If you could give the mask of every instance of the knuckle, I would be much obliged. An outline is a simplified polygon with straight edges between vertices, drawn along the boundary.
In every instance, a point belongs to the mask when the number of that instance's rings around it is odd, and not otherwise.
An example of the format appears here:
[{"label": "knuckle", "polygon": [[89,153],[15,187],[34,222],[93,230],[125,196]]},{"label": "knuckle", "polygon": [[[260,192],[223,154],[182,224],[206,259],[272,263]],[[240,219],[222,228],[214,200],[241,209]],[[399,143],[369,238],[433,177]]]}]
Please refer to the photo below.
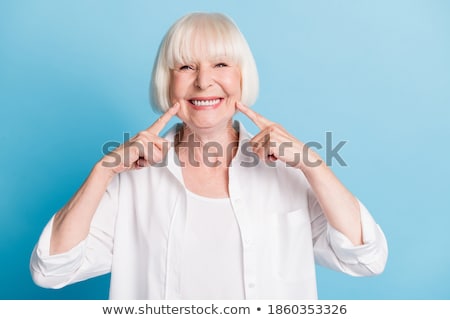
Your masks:
[{"label": "knuckle", "polygon": [[139,140],[147,140],[148,138],[148,133],[144,131],[139,132],[136,136],[136,139]]},{"label": "knuckle", "polygon": [[132,141],[130,141],[129,146],[132,147],[139,146],[143,145],[143,143],[142,139],[138,138]]},{"label": "knuckle", "polygon": [[268,127],[269,131],[271,132],[278,131],[282,129],[282,126],[277,123],[271,123]]}]

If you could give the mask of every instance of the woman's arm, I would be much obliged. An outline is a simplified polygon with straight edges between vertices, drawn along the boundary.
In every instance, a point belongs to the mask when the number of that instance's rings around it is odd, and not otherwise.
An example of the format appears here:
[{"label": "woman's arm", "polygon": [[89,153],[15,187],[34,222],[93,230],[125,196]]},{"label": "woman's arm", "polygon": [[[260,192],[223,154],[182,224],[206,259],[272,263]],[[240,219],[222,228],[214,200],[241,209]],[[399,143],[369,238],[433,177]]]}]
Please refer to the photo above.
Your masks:
[{"label": "woman's arm", "polygon": [[179,105],[175,104],[154,123],[147,129],[139,133],[134,137],[107,155],[99,162],[94,167],[84,183],[68,203],[55,215],[50,243],[50,255],[66,252],[75,246],[87,237],[94,214],[109,184],[114,176],[119,173],[129,170],[142,168],[161,161],[168,150],[169,144],[166,140],[158,136],[160,132],[174,115],[178,112]]},{"label": "woman's arm", "polygon": [[343,234],[355,245],[359,245],[363,244],[363,239],[361,223],[360,206],[358,201],[352,194],[338,179],[331,170],[319,156],[315,155],[316,161],[320,161],[320,165],[316,166],[308,166],[303,164],[302,170],[306,177],[326,217],[329,224],[334,228]]},{"label": "woman's arm", "polygon": [[308,148],[307,145],[301,142],[291,135],[281,126],[268,120],[259,114],[237,102],[236,108],[249,117],[261,130],[251,141],[254,147],[253,150],[264,161],[274,161],[278,159],[285,162],[286,164],[302,170],[316,196],[319,203],[330,225],[343,234],[355,245],[359,245],[363,243],[360,210],[358,201],[351,193],[338,179],[317,153]]},{"label": "woman's arm", "polygon": [[111,180],[114,176],[113,172],[108,168],[102,165],[103,160],[96,164],[83,184],[68,203],[56,214],[54,218],[50,246],[50,255],[66,252],[75,246],[87,237],[92,219],[97,208]]}]

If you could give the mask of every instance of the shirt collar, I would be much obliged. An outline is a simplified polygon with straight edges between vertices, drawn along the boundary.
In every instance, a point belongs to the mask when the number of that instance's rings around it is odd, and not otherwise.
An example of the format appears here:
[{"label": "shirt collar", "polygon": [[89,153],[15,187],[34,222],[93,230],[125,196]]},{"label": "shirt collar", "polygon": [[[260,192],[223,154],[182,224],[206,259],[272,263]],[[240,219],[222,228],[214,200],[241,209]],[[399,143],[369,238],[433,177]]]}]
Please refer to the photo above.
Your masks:
[{"label": "shirt collar", "polygon": [[[184,185],[182,174],[181,167],[179,163],[178,158],[173,147],[175,136],[180,129],[181,123],[177,123],[170,128],[165,135],[164,138],[170,143],[171,147],[168,151],[166,158],[167,167],[172,174]],[[242,150],[248,142],[253,136],[249,133],[241,122],[235,119],[232,124],[234,128],[239,134],[239,142],[238,149],[236,155],[233,160],[231,165],[232,167],[244,161],[249,161],[249,156],[244,154]]]}]

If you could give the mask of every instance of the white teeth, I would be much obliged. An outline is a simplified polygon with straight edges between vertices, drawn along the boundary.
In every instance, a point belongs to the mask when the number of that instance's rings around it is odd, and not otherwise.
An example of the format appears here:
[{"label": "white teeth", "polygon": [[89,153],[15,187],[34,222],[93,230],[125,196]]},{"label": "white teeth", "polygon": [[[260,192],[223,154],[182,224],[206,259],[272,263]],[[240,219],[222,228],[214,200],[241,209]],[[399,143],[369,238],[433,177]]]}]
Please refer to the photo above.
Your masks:
[{"label": "white teeth", "polygon": [[191,103],[197,106],[211,106],[216,104],[220,102],[220,99],[215,99],[211,100],[191,100]]}]

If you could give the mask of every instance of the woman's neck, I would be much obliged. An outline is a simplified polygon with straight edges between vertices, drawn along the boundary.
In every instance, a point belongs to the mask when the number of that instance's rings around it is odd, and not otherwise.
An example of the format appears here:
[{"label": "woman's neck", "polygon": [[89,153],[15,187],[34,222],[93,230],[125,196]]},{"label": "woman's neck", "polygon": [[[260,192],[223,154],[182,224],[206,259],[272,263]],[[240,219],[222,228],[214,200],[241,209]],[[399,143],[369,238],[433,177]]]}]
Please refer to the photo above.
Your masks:
[{"label": "woman's neck", "polygon": [[[213,162],[218,162],[229,165],[229,164],[236,153],[239,139],[239,135],[232,125],[232,119],[221,128],[214,128],[214,130],[197,130],[184,123],[179,133],[177,142],[176,143],[178,151],[177,152],[179,156],[188,155],[198,160],[203,164]],[[208,159],[205,158],[206,155]]]},{"label": "woman's neck", "polygon": [[200,142],[202,146],[208,143],[218,143],[224,146],[230,143],[238,142],[239,137],[238,133],[234,128],[232,124],[232,119],[223,126],[224,127],[205,130],[201,129],[194,129],[188,125],[184,123],[181,131],[182,137],[181,141],[188,141],[188,139],[194,140]]}]

